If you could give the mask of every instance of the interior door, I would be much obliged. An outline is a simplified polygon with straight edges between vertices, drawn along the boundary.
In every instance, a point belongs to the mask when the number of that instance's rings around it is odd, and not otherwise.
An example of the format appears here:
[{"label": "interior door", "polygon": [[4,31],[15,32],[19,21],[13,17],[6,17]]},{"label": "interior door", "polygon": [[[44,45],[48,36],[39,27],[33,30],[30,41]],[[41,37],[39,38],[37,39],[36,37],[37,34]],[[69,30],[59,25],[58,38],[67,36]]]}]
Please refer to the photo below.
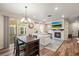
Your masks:
[{"label": "interior door", "polygon": [[79,29],[78,31],[78,39],[79,37]]}]

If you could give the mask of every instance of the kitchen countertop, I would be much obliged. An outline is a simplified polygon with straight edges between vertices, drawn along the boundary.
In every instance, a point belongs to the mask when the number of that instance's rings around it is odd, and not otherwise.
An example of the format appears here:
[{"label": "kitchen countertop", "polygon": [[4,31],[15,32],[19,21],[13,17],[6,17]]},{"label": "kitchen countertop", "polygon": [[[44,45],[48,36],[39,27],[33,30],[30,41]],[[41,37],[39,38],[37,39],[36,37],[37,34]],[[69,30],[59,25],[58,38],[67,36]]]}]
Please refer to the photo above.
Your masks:
[{"label": "kitchen countertop", "polygon": [[26,43],[36,40],[38,40],[33,38],[34,37],[28,36],[17,36],[18,39],[23,42]]}]

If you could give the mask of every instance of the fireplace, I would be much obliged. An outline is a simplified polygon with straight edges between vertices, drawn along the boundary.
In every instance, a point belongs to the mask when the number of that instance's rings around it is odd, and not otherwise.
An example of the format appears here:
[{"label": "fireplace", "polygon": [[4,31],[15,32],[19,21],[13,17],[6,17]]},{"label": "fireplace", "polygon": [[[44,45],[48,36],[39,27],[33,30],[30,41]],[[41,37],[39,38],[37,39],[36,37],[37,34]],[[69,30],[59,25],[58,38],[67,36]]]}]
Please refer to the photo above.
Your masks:
[{"label": "fireplace", "polygon": [[64,40],[64,31],[58,30],[53,30],[52,34],[52,38],[55,40]]},{"label": "fireplace", "polygon": [[55,38],[61,38],[61,32],[55,32],[54,35]]}]

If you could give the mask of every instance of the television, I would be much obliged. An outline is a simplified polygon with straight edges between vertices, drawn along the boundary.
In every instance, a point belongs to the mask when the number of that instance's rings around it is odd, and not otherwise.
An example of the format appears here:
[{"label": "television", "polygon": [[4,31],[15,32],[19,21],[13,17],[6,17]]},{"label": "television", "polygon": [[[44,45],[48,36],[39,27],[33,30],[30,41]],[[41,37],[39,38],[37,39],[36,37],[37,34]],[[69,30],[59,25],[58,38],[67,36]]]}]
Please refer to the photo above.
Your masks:
[{"label": "television", "polygon": [[60,21],[56,21],[51,23],[52,24],[52,28],[61,28],[62,26],[62,22],[61,21],[59,22]]}]

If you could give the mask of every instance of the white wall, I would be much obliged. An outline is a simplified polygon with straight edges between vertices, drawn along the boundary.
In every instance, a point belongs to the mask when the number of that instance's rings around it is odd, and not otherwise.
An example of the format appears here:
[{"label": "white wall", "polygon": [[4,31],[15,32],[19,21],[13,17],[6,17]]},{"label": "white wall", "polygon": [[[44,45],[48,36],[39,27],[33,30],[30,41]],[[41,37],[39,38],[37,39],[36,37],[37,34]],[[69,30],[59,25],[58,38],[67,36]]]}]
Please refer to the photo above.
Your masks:
[{"label": "white wall", "polygon": [[77,21],[73,22],[75,23],[71,23],[69,27],[70,27],[69,30],[73,36],[78,36],[79,24],[79,22]]},{"label": "white wall", "polygon": [[4,32],[4,28],[3,30],[4,26],[3,28],[4,24],[3,26],[4,22],[3,24],[4,19],[3,21],[3,16],[0,15],[0,49],[4,48],[3,47],[3,38],[4,40],[3,36],[4,34],[3,35]]},{"label": "white wall", "polygon": [[68,34],[69,30],[68,32],[69,25],[68,21],[65,20],[64,23],[64,37],[66,41],[68,38]]}]

